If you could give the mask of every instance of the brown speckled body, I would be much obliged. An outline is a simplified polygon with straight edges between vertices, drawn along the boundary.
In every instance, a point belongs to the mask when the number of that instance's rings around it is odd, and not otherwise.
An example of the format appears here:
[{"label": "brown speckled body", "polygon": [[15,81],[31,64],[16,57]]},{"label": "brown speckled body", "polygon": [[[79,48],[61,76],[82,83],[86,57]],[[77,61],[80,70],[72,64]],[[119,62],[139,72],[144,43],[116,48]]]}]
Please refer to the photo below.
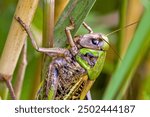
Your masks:
[{"label": "brown speckled body", "polygon": [[[57,89],[54,99],[59,100],[66,99],[64,98],[72,100],[73,99],[80,99],[80,94],[84,85],[86,81],[82,79],[82,76],[85,76],[87,73],[85,69],[79,65],[79,64],[75,59],[73,56],[71,57],[62,57],[54,58],[52,62],[50,63],[49,68],[47,72],[47,77],[44,81],[43,88],[42,86],[38,93],[39,94],[43,94],[45,95],[40,95],[36,98],[39,99],[48,99],[50,89],[51,91],[54,84],[56,88],[57,86]],[[56,85],[55,80],[52,81],[52,79],[55,79],[59,81],[58,82]],[[67,94],[71,95],[68,97],[66,97]],[[77,82],[78,84],[79,85],[75,86]],[[72,88],[74,88],[74,91],[72,91]],[[45,93],[41,93],[41,91],[43,92],[47,92]]]}]

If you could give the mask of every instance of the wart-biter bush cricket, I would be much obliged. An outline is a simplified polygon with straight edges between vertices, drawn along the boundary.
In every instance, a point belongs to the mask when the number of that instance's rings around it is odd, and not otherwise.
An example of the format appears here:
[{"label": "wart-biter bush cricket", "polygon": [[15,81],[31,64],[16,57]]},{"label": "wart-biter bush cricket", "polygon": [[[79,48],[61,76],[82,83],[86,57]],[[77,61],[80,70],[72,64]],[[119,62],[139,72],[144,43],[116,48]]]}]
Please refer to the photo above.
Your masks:
[{"label": "wart-biter bush cricket", "polygon": [[[29,36],[33,46],[38,52],[41,52],[46,54],[51,57],[52,57],[52,61],[49,65],[46,78],[41,84],[40,88],[37,93],[36,99],[55,99],[60,100],[67,99],[71,100],[80,99],[85,99],[86,96],[88,92],[91,88],[94,82],[101,72],[102,69],[105,61],[106,53],[109,47],[109,44],[107,36],[115,32],[121,30],[119,29],[106,35],[98,33],[94,33],[92,29],[84,22],[83,21],[83,25],[89,32],[90,33],[78,36],[77,36],[73,38],[71,34],[71,30],[73,30],[75,26],[74,22],[72,18],[70,20],[70,26],[66,27],[65,31],[69,45],[68,49],[66,48],[44,48],[38,47],[38,46],[34,39],[31,31],[29,27],[18,17],[16,17],[17,20],[22,26]],[[138,22],[136,22],[123,27],[125,28],[134,24]]]},{"label": "wart-biter bush cricket", "polygon": [[[92,29],[85,23],[83,21],[83,25],[89,32],[89,34],[82,35],[78,36],[73,39],[71,35],[70,31],[74,29],[75,26],[73,20],[71,20],[71,25],[67,27],[65,29],[69,44],[69,49],[61,48],[39,48],[34,39],[31,31],[29,27],[25,24],[23,22],[19,17],[16,17],[17,20],[22,26],[28,34],[31,40],[33,47],[39,52],[45,53],[49,56],[53,57],[53,59],[49,66],[46,79],[41,83],[41,87],[37,93],[36,99],[84,99],[88,92],[91,88],[94,82],[99,75],[103,67],[104,61],[105,63],[106,51],[108,50],[109,46],[107,35],[109,35],[119,30],[117,30],[113,32],[106,35],[98,33],[93,33]],[[136,23],[136,22],[126,26],[124,27],[127,27]],[[12,87],[11,89],[11,93],[13,91]],[[11,95],[15,96],[14,94]],[[15,99],[15,97],[12,98]],[[7,85],[10,86],[12,85]]]},{"label": "wart-biter bush cricket", "polygon": [[84,99],[87,93],[102,70],[106,55],[106,51],[107,51],[109,47],[108,43],[108,39],[105,35],[98,33],[93,33],[92,29],[85,23],[83,21],[83,25],[89,32],[89,34],[82,35],[78,36],[73,39],[70,31],[74,29],[74,23],[72,19],[70,20],[71,24],[70,26],[66,27],[65,31],[66,33],[69,44],[69,48],[68,49],[64,48],[42,48],[37,45],[34,39],[30,29],[18,16],[16,19],[22,26],[28,34],[31,40],[33,47],[39,52],[45,53],[49,56],[53,57],[53,59],[49,66],[49,68],[47,72],[47,76],[42,83],[40,88],[37,94],[37,99]]},{"label": "wart-biter bush cricket", "polygon": [[[92,93],[93,99],[106,99],[108,98],[103,98],[103,96],[105,93],[106,86],[108,82],[107,82],[111,76],[116,76],[118,75],[114,75],[113,71],[116,66],[117,60],[113,55],[113,54],[109,52],[108,54],[107,52],[107,59],[104,67],[103,72],[100,77],[104,77],[99,79],[102,81],[96,81],[95,86],[98,86],[92,89]],[[19,88],[19,89],[23,89],[21,95],[21,97],[16,99],[34,99],[35,93],[37,90],[37,88],[39,85],[40,76],[41,72],[37,72],[37,71],[41,71],[41,70],[37,70],[38,68],[40,69],[41,65],[42,64],[33,65],[36,67],[34,69],[29,68],[30,73],[27,68],[27,73],[25,77],[26,77],[24,83],[23,88]],[[64,47],[65,45],[66,36],[64,32],[65,27],[70,25],[69,24],[68,22],[69,20],[69,16],[72,16],[74,17],[75,23],[75,29],[72,31],[71,32],[73,36],[75,36],[74,35],[85,18],[83,16],[82,18],[84,19],[77,19],[82,16],[77,9],[74,11],[78,12],[76,14],[80,14],[76,16],[75,13],[66,15],[68,16],[64,21],[61,19],[64,19],[63,14],[60,18],[61,23],[59,22],[60,25],[56,25],[54,34],[56,38],[55,39],[55,47]],[[121,37],[126,37],[128,40],[128,38],[125,36],[129,34],[125,34],[123,33],[127,31],[121,31],[119,36],[119,39],[115,38],[116,39],[113,44],[116,46],[119,51],[119,53],[121,57],[124,53],[123,54],[121,53],[122,49],[125,42],[128,42],[130,42],[123,38]],[[105,25],[105,24],[109,25],[108,22],[100,22],[101,18],[95,18],[92,17],[94,23],[89,25],[93,26],[94,32],[96,32],[96,29],[95,24],[99,28],[97,32],[103,32],[104,28],[99,24]],[[16,14],[14,15],[20,17],[25,24],[27,25],[30,24],[26,22],[26,20],[27,19],[27,21],[30,21],[29,18],[28,18],[24,19],[21,15]],[[19,28],[20,34],[24,33],[26,35],[24,30],[20,29],[22,28],[19,23],[15,21],[16,24]],[[19,80],[16,80],[17,78],[15,73],[13,77],[16,79],[12,80],[12,82],[15,90],[15,86],[17,86],[15,82],[18,81],[19,83]],[[129,20],[130,21],[124,22],[119,20],[120,21],[115,23],[119,23],[121,27],[127,24],[124,23],[134,22]],[[109,97],[109,94],[111,94],[111,91],[115,85],[114,81],[111,86],[110,91],[110,92],[107,92],[107,96],[104,97]],[[22,39],[21,37],[17,38],[16,36],[16,40],[22,41],[23,43],[18,44],[19,46],[24,44],[24,40],[26,38]],[[46,75],[43,72],[44,71],[46,72],[45,68],[43,69],[42,69],[42,79],[44,79]],[[43,42],[43,47],[46,47],[48,43],[44,39]],[[30,85],[33,87],[28,88],[26,85],[29,81],[30,78]],[[31,69],[33,75],[35,69],[36,71],[36,76],[31,75]],[[13,64],[9,64],[6,70],[6,76],[9,66],[10,65],[11,66]],[[121,70],[123,71],[121,67],[118,71],[118,73],[122,73]],[[35,60],[34,58],[34,62],[30,62],[30,58],[27,60],[29,60],[30,64],[34,64]],[[121,79],[120,75],[117,79],[116,77],[116,81],[117,83],[118,79]],[[71,4],[71,8],[70,10],[66,10],[64,11],[69,11],[72,9],[73,9]],[[125,16],[127,15],[122,13],[121,14],[121,15]],[[14,50],[12,49],[8,47],[7,49],[10,50]],[[5,66],[5,64],[2,64],[0,67]],[[13,46],[16,47],[16,45],[12,43],[11,45],[15,45]],[[14,56],[19,55],[19,52],[18,54],[14,54]],[[121,18],[122,20],[121,16],[118,16],[120,20]],[[11,29],[17,29],[17,27],[15,27]],[[61,31],[61,29],[63,33],[57,33]],[[2,63],[8,63],[6,62],[10,60],[8,59],[7,61]],[[1,77],[0,80],[3,80],[3,77]],[[102,31],[100,31],[100,26],[102,29]],[[122,84],[120,81],[120,86],[122,86]],[[20,69],[22,68],[18,66],[19,70]],[[90,21],[88,20],[86,21],[90,23]],[[127,61],[123,63],[129,63]],[[118,85],[118,89],[122,89],[119,87]],[[3,100],[4,98],[2,97],[2,93],[1,96]],[[131,16],[127,13],[128,15],[126,16]],[[114,19],[113,21],[118,21]],[[60,27],[59,30],[58,29],[57,31],[58,27]],[[16,72],[17,74],[21,72],[17,72]],[[80,5],[80,7],[78,9],[82,7]],[[33,23],[34,24],[35,24],[34,20]],[[47,32],[45,31],[43,30],[43,32]],[[146,47],[144,46],[142,45],[142,47]],[[136,46],[132,46],[133,48]],[[8,56],[10,55],[12,54],[8,54]],[[120,91],[116,91],[117,93]],[[40,18],[39,16],[38,21]],[[137,18],[134,19],[138,20]],[[124,41],[121,40],[124,40],[126,41],[124,42]],[[29,48],[28,47],[28,52],[29,50]],[[30,75],[29,77],[28,72]],[[112,77],[110,80],[113,79]],[[85,2],[87,0],[83,1]],[[129,11],[131,11],[130,8]],[[84,12],[81,13],[84,14]],[[43,26],[45,26],[44,23]],[[15,31],[14,34],[16,34]],[[32,51],[30,51],[30,52],[34,52]],[[36,60],[38,60],[37,57]],[[123,62],[121,62],[122,65]],[[51,25],[46,25],[49,26]],[[147,31],[142,31],[145,32]],[[133,54],[128,54],[131,55]],[[7,57],[2,57],[5,58]],[[48,58],[50,57],[45,57]],[[135,57],[134,60],[136,59]],[[46,63],[45,61],[44,64]],[[126,80],[121,80],[124,81]],[[123,98],[118,98],[121,99]],[[111,59],[111,63],[110,61]],[[17,71],[17,67],[16,70]],[[37,77],[38,75],[38,79]],[[33,80],[33,84],[32,82]]]}]

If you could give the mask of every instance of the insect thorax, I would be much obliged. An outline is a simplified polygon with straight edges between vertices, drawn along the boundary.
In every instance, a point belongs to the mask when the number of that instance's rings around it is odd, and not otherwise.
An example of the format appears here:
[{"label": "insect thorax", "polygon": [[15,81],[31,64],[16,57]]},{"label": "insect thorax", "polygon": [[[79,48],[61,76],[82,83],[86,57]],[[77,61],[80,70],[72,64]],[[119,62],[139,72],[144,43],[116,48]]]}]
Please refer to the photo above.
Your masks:
[{"label": "insect thorax", "polygon": [[106,56],[106,52],[105,51],[95,50],[90,49],[86,48],[82,48],[82,50],[81,48],[78,54],[77,53],[76,59],[81,66],[85,69],[87,70],[88,74],[90,80],[95,80],[99,75],[102,69],[103,64],[104,66],[104,61]]}]

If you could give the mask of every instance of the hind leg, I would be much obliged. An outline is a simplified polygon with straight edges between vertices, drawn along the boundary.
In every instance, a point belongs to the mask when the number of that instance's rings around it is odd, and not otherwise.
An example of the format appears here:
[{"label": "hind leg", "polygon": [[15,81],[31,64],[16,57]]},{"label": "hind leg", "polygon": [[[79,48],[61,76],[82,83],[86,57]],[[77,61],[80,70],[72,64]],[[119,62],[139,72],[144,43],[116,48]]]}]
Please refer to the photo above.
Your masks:
[{"label": "hind leg", "polygon": [[56,64],[55,63],[51,63],[49,66],[47,73],[46,79],[43,80],[40,86],[40,90],[39,88],[36,99],[43,100],[53,100],[55,97],[57,90],[59,80],[58,75],[58,69]]},{"label": "hind leg", "polygon": [[60,75],[59,70],[60,69],[66,64],[66,60],[63,59],[65,58],[59,58],[55,59],[50,63],[47,73],[45,77],[47,78],[45,79],[44,79],[41,86],[39,92],[38,90],[37,99],[44,99],[48,100],[47,99],[51,100],[55,99],[59,83],[59,79]]}]

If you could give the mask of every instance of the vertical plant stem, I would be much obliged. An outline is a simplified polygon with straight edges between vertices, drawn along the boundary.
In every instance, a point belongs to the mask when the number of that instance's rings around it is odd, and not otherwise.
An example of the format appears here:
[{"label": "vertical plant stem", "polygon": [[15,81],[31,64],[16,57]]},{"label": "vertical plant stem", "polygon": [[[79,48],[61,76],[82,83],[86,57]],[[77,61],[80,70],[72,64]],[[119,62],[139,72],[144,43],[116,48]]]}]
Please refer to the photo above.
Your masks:
[{"label": "vertical plant stem", "polygon": [[[121,27],[123,27],[129,24],[134,22],[139,21],[139,19],[141,16],[143,11],[143,7],[140,1],[141,0],[134,1],[136,0],[124,0],[124,3],[122,8],[121,17],[122,18],[121,21]],[[121,56],[125,56],[124,55],[133,37],[136,27],[138,23],[134,25],[132,25],[132,26],[125,29],[121,31],[121,36],[120,36],[121,38],[120,39],[122,40],[120,44],[120,48],[121,52],[120,51]]]},{"label": "vertical plant stem", "polygon": [[[123,28],[125,26],[126,22],[126,18],[127,10],[128,0],[123,0],[123,1],[120,12],[120,27]],[[124,32],[125,28],[124,30],[120,31],[119,35],[120,33],[119,37],[120,35],[120,37],[118,41],[119,49],[117,50],[121,52],[119,52],[120,54],[121,56],[122,54],[121,55],[122,51],[120,48],[124,48],[121,46],[123,46],[123,42],[125,41],[123,41],[125,34],[125,30]]]},{"label": "vertical plant stem", "polygon": [[43,45],[44,47],[48,47],[52,48],[53,47],[54,33],[53,35],[54,31],[54,12],[55,0],[44,0],[44,4],[43,17]]},{"label": "vertical plant stem", "polygon": [[55,0],[55,14],[54,18],[55,20],[55,25],[56,23],[59,18],[59,17],[66,6],[68,4],[69,0]]},{"label": "vertical plant stem", "polygon": [[[16,67],[17,62],[25,40],[27,35],[25,31],[22,28],[18,22],[14,18],[11,25],[7,39],[1,56],[0,63],[0,73],[5,79],[6,80],[10,80],[5,78],[8,77],[12,76]],[[14,16],[19,17],[28,25],[30,25],[31,22],[34,14],[37,7],[38,3],[39,0],[19,0]],[[0,94],[1,96],[1,91]]]},{"label": "vertical plant stem", "polygon": [[[125,20],[124,18],[125,22],[121,24],[123,25],[121,26],[125,25],[138,21],[139,21],[139,19],[141,16],[143,11],[143,7],[140,1],[141,0],[134,1],[136,0],[129,0],[127,5],[127,2],[124,7],[128,8],[126,9],[126,13],[124,15],[123,13]],[[121,50],[121,56],[125,56],[123,55],[125,54],[128,47],[130,43],[131,42],[136,29],[136,27],[138,24],[138,23],[134,25],[131,25],[133,26],[127,28],[127,29],[120,31],[123,33],[122,37],[121,41],[122,40],[121,46],[122,46],[120,50]],[[116,98],[116,99],[120,99],[124,96],[127,89],[128,89],[129,85],[130,84],[132,79],[133,73],[131,73],[126,79],[126,81],[122,86],[120,89],[119,93],[117,94],[119,94]],[[125,2],[127,0],[123,1]],[[134,69],[133,71],[135,71]],[[137,82],[137,79],[136,80]]]},{"label": "vertical plant stem", "polygon": [[19,68],[16,80],[14,87],[14,91],[16,96],[16,99],[19,99],[20,97],[20,96],[22,89],[22,85],[24,80],[25,72],[27,64],[27,40],[23,47],[20,58],[20,61]]}]

